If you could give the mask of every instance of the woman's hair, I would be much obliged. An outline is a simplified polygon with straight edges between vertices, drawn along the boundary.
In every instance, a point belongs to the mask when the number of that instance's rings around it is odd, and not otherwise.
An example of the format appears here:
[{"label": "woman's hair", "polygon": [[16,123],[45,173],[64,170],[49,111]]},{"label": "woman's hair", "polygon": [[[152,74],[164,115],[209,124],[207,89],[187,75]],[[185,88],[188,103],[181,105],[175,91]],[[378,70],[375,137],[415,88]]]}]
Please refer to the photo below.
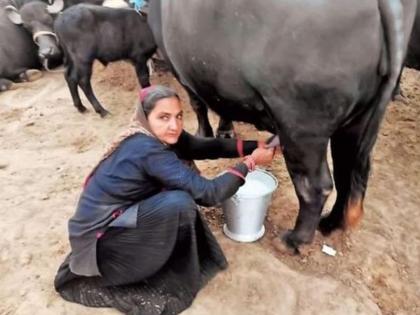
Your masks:
[{"label": "woman's hair", "polygon": [[162,99],[166,98],[175,97],[180,99],[177,93],[172,89],[168,87],[160,85],[155,85],[142,89],[140,93],[140,101],[144,112],[147,118],[150,113],[154,108],[157,102]]}]

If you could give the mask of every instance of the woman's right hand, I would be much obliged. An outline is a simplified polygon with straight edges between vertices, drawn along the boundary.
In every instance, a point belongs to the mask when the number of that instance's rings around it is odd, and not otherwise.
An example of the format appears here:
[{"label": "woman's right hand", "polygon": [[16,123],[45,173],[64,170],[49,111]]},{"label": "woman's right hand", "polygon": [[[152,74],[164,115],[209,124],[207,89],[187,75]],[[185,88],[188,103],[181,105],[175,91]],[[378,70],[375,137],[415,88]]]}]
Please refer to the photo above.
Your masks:
[{"label": "woman's right hand", "polygon": [[262,165],[271,163],[271,162],[273,159],[275,152],[275,148],[256,148],[252,153],[251,155],[250,155],[255,162],[256,165]]}]

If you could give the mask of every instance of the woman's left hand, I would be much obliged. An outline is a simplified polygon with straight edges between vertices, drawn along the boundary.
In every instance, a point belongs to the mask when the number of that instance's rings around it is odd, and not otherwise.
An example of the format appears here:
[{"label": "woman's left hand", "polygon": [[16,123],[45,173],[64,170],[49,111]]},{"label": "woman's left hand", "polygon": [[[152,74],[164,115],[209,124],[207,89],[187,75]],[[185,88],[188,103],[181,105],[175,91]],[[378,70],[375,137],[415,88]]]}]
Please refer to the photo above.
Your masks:
[{"label": "woman's left hand", "polygon": [[270,164],[274,156],[275,150],[274,148],[256,148],[252,153],[250,156],[257,166],[258,165]]}]

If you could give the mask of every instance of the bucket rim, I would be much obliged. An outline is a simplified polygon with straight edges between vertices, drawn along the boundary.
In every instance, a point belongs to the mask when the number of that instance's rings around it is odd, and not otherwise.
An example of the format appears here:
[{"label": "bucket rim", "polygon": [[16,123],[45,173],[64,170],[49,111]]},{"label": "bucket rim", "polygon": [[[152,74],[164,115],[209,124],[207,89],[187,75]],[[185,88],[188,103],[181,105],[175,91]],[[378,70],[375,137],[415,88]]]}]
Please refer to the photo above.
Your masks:
[{"label": "bucket rim", "polygon": [[[255,199],[265,197],[272,194],[278,188],[279,184],[278,179],[270,172],[264,169],[258,167],[252,172],[256,172],[258,171],[264,173],[273,179],[275,184],[271,192],[268,192],[264,194],[257,196],[252,196],[240,195],[240,198],[243,199]],[[235,194],[231,197],[229,198],[235,197],[239,198],[239,194],[238,196],[236,191]]]}]

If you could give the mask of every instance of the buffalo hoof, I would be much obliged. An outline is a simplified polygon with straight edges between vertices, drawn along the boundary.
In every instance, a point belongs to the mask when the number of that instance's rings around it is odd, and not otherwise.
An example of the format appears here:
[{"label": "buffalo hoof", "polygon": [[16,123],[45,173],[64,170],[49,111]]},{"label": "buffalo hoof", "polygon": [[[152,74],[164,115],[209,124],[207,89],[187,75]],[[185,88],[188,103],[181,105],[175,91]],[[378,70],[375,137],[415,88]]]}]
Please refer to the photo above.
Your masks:
[{"label": "buffalo hoof", "polygon": [[6,91],[8,90],[12,90],[17,88],[17,85],[11,81],[9,80],[4,79],[0,79],[0,92]]},{"label": "buffalo hoof", "polygon": [[293,230],[288,230],[282,235],[282,240],[290,250],[291,251],[295,254],[305,254],[305,248],[307,249],[308,247],[302,245],[310,244],[312,243],[314,236],[314,230],[313,232],[304,230],[297,231]]},{"label": "buffalo hoof", "polygon": [[393,97],[393,101],[402,103],[406,105],[408,104],[408,102],[404,95],[400,94],[398,94]]},{"label": "buffalo hoof", "polygon": [[87,112],[87,108],[85,106],[81,105],[80,106],[76,106],[76,109],[81,113],[85,113]]},{"label": "buffalo hoof", "polygon": [[110,112],[106,110],[103,110],[99,112],[99,115],[102,117],[100,118],[104,118],[112,113],[110,113]]},{"label": "buffalo hoof", "polygon": [[320,222],[318,226],[318,230],[325,236],[328,236],[333,232],[338,229],[342,227],[342,226],[338,220],[333,218],[330,216],[326,216],[322,218],[321,218]]},{"label": "buffalo hoof", "polygon": [[236,138],[236,134],[234,130],[218,130],[216,136],[218,138],[232,139]]},{"label": "buffalo hoof", "polygon": [[297,237],[295,232],[291,230],[288,230],[288,231],[284,233],[281,239],[289,249],[291,251],[296,255],[300,254],[299,247],[300,245],[304,243],[304,242]]},{"label": "buffalo hoof", "polygon": [[272,240],[272,245],[276,250],[277,251],[282,254],[292,255],[296,255],[299,254],[299,250],[297,248],[291,247],[280,237],[277,237]]},{"label": "buffalo hoof", "polygon": [[40,79],[42,76],[43,75],[41,71],[37,69],[28,69],[30,70],[26,70],[23,74],[20,75],[23,75],[23,80],[30,82]]}]

